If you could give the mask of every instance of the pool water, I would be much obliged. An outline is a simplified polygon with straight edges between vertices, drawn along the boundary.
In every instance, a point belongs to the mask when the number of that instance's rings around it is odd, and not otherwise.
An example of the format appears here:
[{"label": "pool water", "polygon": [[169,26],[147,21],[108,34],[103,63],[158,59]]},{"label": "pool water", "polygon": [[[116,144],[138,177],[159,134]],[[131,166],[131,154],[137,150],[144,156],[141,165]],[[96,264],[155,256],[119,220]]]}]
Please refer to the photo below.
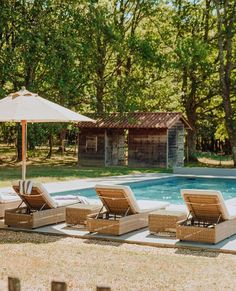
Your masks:
[{"label": "pool water", "polygon": [[[168,178],[164,178],[131,183],[127,184],[128,183],[122,184],[130,186],[134,193],[136,198],[142,200],[152,200],[167,201],[174,204],[183,204],[183,202],[180,193],[180,189],[198,189],[217,190],[222,192],[224,199],[228,199],[236,197],[236,179],[207,178],[200,178],[178,177],[170,177]],[[53,193],[53,195],[68,195],[66,194],[80,195],[84,196],[88,198],[97,198],[96,191],[92,188],[87,189],[76,190],[57,193]]]}]

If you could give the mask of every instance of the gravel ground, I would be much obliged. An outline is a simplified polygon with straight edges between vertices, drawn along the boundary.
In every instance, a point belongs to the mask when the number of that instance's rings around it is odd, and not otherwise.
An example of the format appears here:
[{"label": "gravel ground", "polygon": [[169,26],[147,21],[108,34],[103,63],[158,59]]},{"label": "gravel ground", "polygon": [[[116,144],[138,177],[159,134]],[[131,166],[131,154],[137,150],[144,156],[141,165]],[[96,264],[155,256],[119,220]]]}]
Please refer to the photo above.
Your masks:
[{"label": "gravel ground", "polygon": [[68,290],[96,290],[96,285],[104,285],[111,286],[113,290],[236,290],[236,256],[232,255],[207,252],[157,248],[90,240],[83,240],[75,238],[66,238],[42,235],[30,233],[30,234],[18,232],[0,231],[0,290],[7,290],[7,276],[18,277],[21,281],[22,290],[50,290],[50,280],[66,281],[68,285]]}]

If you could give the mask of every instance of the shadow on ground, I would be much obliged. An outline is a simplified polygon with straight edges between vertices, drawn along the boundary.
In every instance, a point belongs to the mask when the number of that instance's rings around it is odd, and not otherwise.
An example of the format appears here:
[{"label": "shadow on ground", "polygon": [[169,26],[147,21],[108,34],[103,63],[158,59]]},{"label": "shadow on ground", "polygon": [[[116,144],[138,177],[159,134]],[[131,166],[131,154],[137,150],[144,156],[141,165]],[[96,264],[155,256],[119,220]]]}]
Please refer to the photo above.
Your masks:
[{"label": "shadow on ground", "polygon": [[214,258],[218,257],[220,253],[215,251],[209,251],[208,249],[208,251],[201,249],[203,250],[198,250],[194,251],[196,250],[184,249],[177,249],[175,252],[175,254],[182,255],[188,255],[198,257],[203,257]]},{"label": "shadow on ground", "polygon": [[0,230],[0,244],[18,244],[23,243],[23,244],[27,243],[40,244],[46,244],[55,242],[60,240],[64,238],[62,237],[53,235],[49,235],[34,233],[31,232],[29,233],[19,231],[15,231],[11,230],[7,229],[9,230]]}]

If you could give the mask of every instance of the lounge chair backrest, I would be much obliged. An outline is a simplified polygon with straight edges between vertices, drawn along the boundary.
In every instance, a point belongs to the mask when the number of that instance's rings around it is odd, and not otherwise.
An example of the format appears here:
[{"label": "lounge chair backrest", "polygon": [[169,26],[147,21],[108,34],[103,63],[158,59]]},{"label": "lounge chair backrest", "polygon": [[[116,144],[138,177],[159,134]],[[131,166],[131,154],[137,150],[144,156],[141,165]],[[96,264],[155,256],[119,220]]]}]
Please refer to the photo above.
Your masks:
[{"label": "lounge chair backrest", "polygon": [[210,222],[215,223],[226,220],[230,219],[230,215],[225,204],[224,200],[220,191],[206,190],[184,189],[181,190],[181,194],[187,206],[189,211],[194,218],[200,221]]},{"label": "lounge chair backrest", "polygon": [[130,187],[129,186],[115,185],[95,185],[95,189],[104,206],[109,213],[119,215],[126,215],[135,214],[140,212],[140,209],[137,203],[134,195]]},{"label": "lounge chair backrest", "polygon": [[57,204],[50,195],[41,183],[37,183],[33,182],[32,186],[31,193],[22,193],[22,188],[20,184],[20,181],[14,181],[12,185],[15,191],[26,205],[31,209],[34,210],[49,209],[58,207],[57,206]]}]

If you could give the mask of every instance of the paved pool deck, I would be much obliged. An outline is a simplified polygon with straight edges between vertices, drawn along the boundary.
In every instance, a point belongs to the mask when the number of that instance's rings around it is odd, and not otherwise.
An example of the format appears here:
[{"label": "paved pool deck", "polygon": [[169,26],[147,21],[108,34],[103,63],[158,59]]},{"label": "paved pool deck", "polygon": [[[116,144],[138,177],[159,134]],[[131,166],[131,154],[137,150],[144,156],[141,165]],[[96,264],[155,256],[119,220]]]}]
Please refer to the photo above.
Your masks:
[{"label": "paved pool deck", "polygon": [[[90,239],[108,241],[114,241],[121,244],[125,243],[159,247],[175,248],[182,249],[184,248],[198,250],[204,250],[225,253],[236,254],[236,235],[233,236],[215,245],[190,242],[182,242],[171,236],[161,236],[150,234],[148,228],[146,228],[123,235],[119,236],[103,235],[95,233],[90,233],[83,227],[70,227],[63,223],[43,227],[32,230],[20,229],[5,226],[3,220],[0,220],[0,229],[12,231],[19,231],[53,235],[64,237],[70,236],[85,239]],[[83,189],[93,187],[96,183],[111,184],[115,184],[155,179],[159,178],[176,176],[172,174],[138,174],[136,175],[132,175],[112,177],[107,177],[92,179],[79,179],[71,181],[49,183],[45,184],[46,189],[51,193],[63,191],[67,191],[77,189]],[[12,192],[12,188],[1,188],[0,193],[8,192]]]},{"label": "paved pool deck", "polygon": [[19,229],[5,226],[3,219],[0,222],[0,229],[12,231],[20,231],[30,233],[37,233],[47,235],[52,235],[64,237],[72,237],[85,239],[100,240],[109,242],[114,242],[122,244],[126,243],[131,244],[135,244],[147,246],[160,247],[171,248],[184,249],[212,251],[213,252],[235,254],[236,256],[236,235],[233,236],[215,245],[211,244],[198,243],[190,242],[182,242],[172,236],[161,236],[150,234],[148,228],[145,228],[122,235],[119,236],[105,235],[94,233],[90,233],[82,226],[74,227],[68,226],[64,223],[42,227],[33,230],[23,229]]}]

